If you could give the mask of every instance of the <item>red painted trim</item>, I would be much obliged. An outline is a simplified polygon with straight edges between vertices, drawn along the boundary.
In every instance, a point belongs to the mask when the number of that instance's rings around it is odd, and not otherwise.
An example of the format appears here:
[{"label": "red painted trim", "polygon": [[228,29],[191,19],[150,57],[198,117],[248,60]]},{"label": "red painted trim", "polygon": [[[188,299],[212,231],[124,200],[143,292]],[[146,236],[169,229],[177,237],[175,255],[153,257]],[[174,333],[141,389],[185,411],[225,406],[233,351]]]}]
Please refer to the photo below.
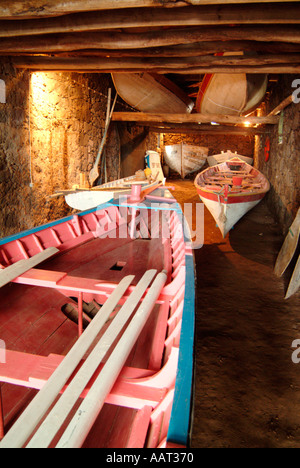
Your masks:
[{"label": "red painted trim", "polygon": [[[199,89],[196,101],[196,108],[197,112],[200,112],[200,109],[203,98],[206,91],[212,78],[215,75],[211,74],[206,74],[204,77]],[[213,55],[217,56],[223,56],[224,54],[224,52],[220,52]]]},{"label": "red painted trim", "polygon": [[199,195],[200,196],[207,199],[225,204],[232,204],[250,202],[262,199],[265,195],[265,192],[257,194],[248,194],[234,195],[236,196],[229,194],[226,200],[223,195],[220,194],[219,197],[216,193],[207,192],[197,188],[197,191]]},{"label": "red painted trim", "polygon": [[205,75],[203,80],[199,88],[196,101],[196,108],[197,112],[200,112],[200,110],[203,98],[206,91],[213,76],[213,74],[208,74],[206,75]]}]

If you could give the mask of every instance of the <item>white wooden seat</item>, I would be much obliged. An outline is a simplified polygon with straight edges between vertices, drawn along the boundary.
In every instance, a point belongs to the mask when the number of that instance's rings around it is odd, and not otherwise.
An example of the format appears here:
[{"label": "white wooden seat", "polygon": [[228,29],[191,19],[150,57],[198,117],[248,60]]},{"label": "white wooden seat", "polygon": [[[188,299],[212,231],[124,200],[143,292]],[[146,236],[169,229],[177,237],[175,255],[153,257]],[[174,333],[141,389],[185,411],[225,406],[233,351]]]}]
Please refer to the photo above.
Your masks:
[{"label": "white wooden seat", "polygon": [[[167,279],[166,272],[159,273],[155,279],[156,270],[149,270],[144,275],[98,342],[95,343],[97,336],[108,318],[127,290],[135,276],[128,276],[123,279],[109,297],[99,312],[49,379],[4,438],[0,444],[0,448],[21,448],[27,443],[28,448],[44,448],[48,447],[65,422],[78,399],[117,337],[128,322],[136,308],[141,303],[86,396],[64,432],[57,446],[71,448],[80,447],[83,443],[99,413],[109,392],[113,386],[153,308]],[[89,349],[90,353],[63,393],[60,393]],[[147,294],[143,297],[149,287]]]}]

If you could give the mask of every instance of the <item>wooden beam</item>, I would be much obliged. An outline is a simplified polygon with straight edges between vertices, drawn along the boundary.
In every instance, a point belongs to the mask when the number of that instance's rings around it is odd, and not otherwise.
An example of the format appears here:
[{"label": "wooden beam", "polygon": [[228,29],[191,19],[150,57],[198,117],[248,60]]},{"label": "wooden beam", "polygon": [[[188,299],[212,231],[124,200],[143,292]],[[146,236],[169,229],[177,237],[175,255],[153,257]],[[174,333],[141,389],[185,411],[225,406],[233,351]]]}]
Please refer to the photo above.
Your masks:
[{"label": "wooden beam", "polygon": [[148,72],[160,74],[172,73],[183,74],[198,73],[200,74],[211,73],[290,73],[294,74],[300,72],[300,65],[299,60],[295,60],[294,63],[281,63],[258,65],[235,65],[231,63],[230,65],[216,65],[212,62],[202,66],[199,60],[199,65],[193,64],[188,64],[187,59],[178,62],[162,63],[158,65],[153,62],[148,62],[144,59],[116,59],[104,58],[106,59],[92,57],[74,58],[73,57],[63,58],[39,56],[15,56],[11,58],[12,62],[16,68],[27,69],[38,71],[68,71],[98,73],[123,72],[130,73]]},{"label": "wooden beam", "polygon": [[[249,67],[285,64],[289,64],[296,65],[300,64],[300,54],[270,54],[262,55],[254,56],[218,56],[214,55],[191,57],[154,57],[150,58],[144,57],[125,57],[121,58],[109,57],[102,58],[84,57],[79,58],[67,57],[62,58],[44,57],[25,57],[24,62],[30,64],[40,63],[45,65],[54,63],[65,66],[74,65],[81,68],[86,66],[101,69],[109,69],[113,70],[122,68],[127,69],[133,68],[134,69],[138,68],[144,70],[163,68],[175,69],[196,67],[194,68],[207,67],[225,67],[229,66],[234,67]],[[15,57],[15,63],[22,63],[22,58]],[[0,53],[7,52],[2,50],[2,45],[0,42]]]},{"label": "wooden beam", "polygon": [[247,117],[247,118],[240,116],[226,115],[210,114],[212,115],[198,113],[192,114],[159,114],[136,112],[113,112],[112,121],[131,122],[137,122],[150,123],[154,122],[171,123],[179,123],[183,124],[190,123],[209,123],[213,122],[227,124],[238,124],[243,125],[247,119],[250,125],[260,124],[278,124],[279,120],[278,116],[252,117]]},{"label": "wooden beam", "polygon": [[[205,5],[242,4],[250,4],[257,3],[257,0],[166,0],[110,0],[109,2],[106,0],[52,0],[46,4],[44,0],[29,0],[25,2],[21,0],[1,0],[0,9],[0,18],[6,19],[17,18],[15,19],[26,18],[32,18],[58,16],[74,13],[78,13],[90,11],[101,11],[109,9],[139,8],[154,7],[174,8],[183,7],[187,5]],[[260,3],[268,4],[269,3],[278,3],[283,0],[262,0]],[[291,0],[291,2],[296,2],[299,0]]]},{"label": "wooden beam", "polygon": [[102,31],[107,29],[153,27],[205,26],[210,25],[254,24],[300,24],[300,4],[296,3],[287,5],[281,4],[266,4],[262,10],[261,4],[245,5],[203,5],[169,9],[163,8],[137,8],[114,10],[86,12],[47,18],[39,18],[31,20],[22,20],[0,21],[0,37],[13,37],[29,35],[30,36],[37,35],[94,31]]},{"label": "wooden beam", "polygon": [[152,126],[152,123],[148,128],[149,132],[158,133],[184,134],[211,135],[226,135],[247,136],[251,136],[265,134],[269,132],[263,128],[245,128],[233,126],[212,126],[198,125],[198,127],[194,127],[193,125],[184,125],[167,127],[156,125],[158,126]]},{"label": "wooden beam", "polygon": [[164,133],[169,130],[176,131],[180,132],[182,129],[199,132],[209,132],[211,131],[215,133],[225,134],[233,132],[237,134],[247,133],[248,134],[263,134],[270,131],[264,127],[239,127],[235,124],[225,125],[203,124],[187,123],[177,123],[155,122],[138,122],[137,126],[147,127],[149,129],[156,129],[160,133]]},{"label": "wooden beam", "polygon": [[277,115],[289,105],[293,102],[294,102],[294,98],[293,94],[284,99],[277,107],[276,107],[267,115],[270,116]]},{"label": "wooden beam", "polygon": [[245,40],[269,42],[282,42],[296,44],[300,44],[300,29],[296,26],[274,26],[267,25],[263,26],[254,26],[232,27],[223,26],[217,27],[198,27],[137,32],[135,33],[109,31],[111,32],[102,32],[74,34],[42,35],[35,41],[30,37],[13,38],[1,40],[1,50],[8,52],[20,51],[33,53],[58,52],[72,51],[86,49],[132,49],[137,48],[142,49],[146,49],[150,47],[159,47],[211,41],[238,41]]},{"label": "wooden beam", "polygon": [[58,57],[145,57],[196,57],[223,52],[245,51],[274,54],[295,53],[300,53],[300,44],[294,44],[279,42],[271,42],[245,41],[229,41],[221,42],[204,42],[200,43],[179,45],[167,47],[160,47],[140,49],[118,49],[114,50],[104,49],[89,49],[67,52],[57,52],[53,54]]}]

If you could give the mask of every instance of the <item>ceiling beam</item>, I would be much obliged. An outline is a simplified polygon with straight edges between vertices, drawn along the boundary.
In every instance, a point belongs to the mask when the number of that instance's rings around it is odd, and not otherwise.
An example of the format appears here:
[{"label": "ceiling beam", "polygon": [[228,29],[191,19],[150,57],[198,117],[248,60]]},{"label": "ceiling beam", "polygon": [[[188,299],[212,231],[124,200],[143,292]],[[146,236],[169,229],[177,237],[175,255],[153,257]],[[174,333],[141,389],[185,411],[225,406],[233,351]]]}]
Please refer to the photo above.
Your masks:
[{"label": "ceiling beam", "polygon": [[157,133],[167,133],[188,134],[221,135],[233,135],[248,136],[259,135],[269,133],[269,130],[261,127],[256,128],[246,127],[229,126],[219,125],[207,125],[203,124],[199,125],[187,124],[168,124],[170,125],[160,123],[152,124],[146,123],[142,124],[140,121],[138,125],[139,126],[147,127],[150,132]]},{"label": "ceiling beam", "polygon": [[300,73],[300,65],[299,60],[293,59],[294,63],[276,63],[269,63],[254,65],[228,65],[216,65],[212,62],[203,65],[201,61],[187,64],[187,60],[170,63],[157,63],[134,60],[87,57],[63,57],[25,56],[12,56],[11,61],[16,68],[37,71],[69,71],[82,73],[86,72],[91,73],[131,73],[148,72],[160,74],[166,74],[170,73],[183,74],[228,73],[248,73],[252,74],[271,73],[275,74],[280,73],[293,74]]},{"label": "ceiling beam", "polygon": [[41,35],[35,40],[31,37],[5,38],[1,40],[1,50],[11,52],[20,50],[35,53],[72,51],[86,49],[128,49],[170,46],[182,44],[188,44],[211,41],[246,41],[281,42],[295,44],[300,44],[300,28],[297,26],[275,25],[266,25],[262,26],[252,26],[230,27],[226,26],[214,27],[199,27],[158,30],[154,30],[132,33],[115,31],[99,32],[95,32],[76,34]]},{"label": "ceiling beam", "polygon": [[28,20],[0,20],[0,37],[11,37],[78,32],[97,31],[112,29],[163,27],[203,26],[214,25],[249,24],[300,24],[300,3],[293,3],[289,5],[279,3],[277,4],[267,4],[262,8],[261,4],[213,5],[189,6],[188,7],[167,9],[163,8],[139,8],[86,12],[47,18],[39,18]]},{"label": "ceiling beam", "polygon": [[[266,54],[268,55],[248,56],[215,56],[215,55],[195,57],[155,57],[151,58],[139,57],[125,57],[121,58],[109,57],[81,57],[77,58],[63,57],[39,57],[41,56],[15,58],[14,61],[17,65],[23,63],[30,65],[40,64],[42,66],[52,66],[53,63],[58,65],[67,66],[89,67],[101,69],[130,69],[150,70],[159,68],[178,69],[209,67],[233,67],[237,68],[244,67],[255,67],[284,64],[285,65],[300,65],[300,54]],[[0,53],[4,52],[0,42]]]},{"label": "ceiling beam", "polygon": [[222,124],[235,124],[244,125],[246,120],[250,125],[261,124],[278,124],[280,118],[276,116],[254,117],[247,117],[228,115],[210,114],[212,115],[198,113],[192,114],[158,114],[138,112],[114,112],[112,116],[112,121],[132,122],[155,123],[153,122],[170,123],[179,123],[183,124],[190,123],[209,123],[214,122]]},{"label": "ceiling beam", "polygon": [[278,42],[240,41],[220,41],[216,42],[205,42],[190,44],[142,49],[134,48],[136,49],[86,49],[68,52],[55,52],[55,56],[76,57],[87,56],[102,57],[176,57],[199,57],[205,55],[214,54],[222,52],[232,52],[237,51],[267,53],[275,54],[292,53],[300,53],[300,44],[294,44]]},{"label": "ceiling beam", "polygon": [[[155,8],[162,7],[170,9],[175,8],[184,7],[188,5],[209,5],[244,4],[252,4],[257,3],[257,0],[165,0],[110,0],[109,2],[106,0],[52,0],[48,2],[44,0],[28,0],[25,2],[22,0],[1,0],[0,5],[0,19],[11,19],[47,17],[57,16],[75,13],[79,13],[91,11],[101,11],[109,9],[140,8],[154,7]],[[259,4],[278,3],[283,0],[261,0]],[[290,0],[295,3],[299,0]]]}]

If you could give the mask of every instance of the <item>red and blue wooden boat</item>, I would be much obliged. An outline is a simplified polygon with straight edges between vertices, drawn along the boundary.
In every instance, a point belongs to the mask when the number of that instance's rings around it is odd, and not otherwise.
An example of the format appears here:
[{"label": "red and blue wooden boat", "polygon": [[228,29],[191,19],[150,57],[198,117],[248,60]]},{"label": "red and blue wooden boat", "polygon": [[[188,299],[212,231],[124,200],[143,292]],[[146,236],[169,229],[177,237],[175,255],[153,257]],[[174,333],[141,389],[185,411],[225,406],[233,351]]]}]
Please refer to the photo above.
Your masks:
[{"label": "red and blue wooden boat", "polygon": [[0,367],[1,399],[0,418],[1,448],[80,448],[149,448],[188,447],[191,428],[194,321],[194,263],[192,249],[184,229],[182,211],[174,199],[166,198],[165,189],[158,189],[150,198],[133,202],[127,197],[109,202],[96,208],[0,240],[1,285],[0,294]]}]

